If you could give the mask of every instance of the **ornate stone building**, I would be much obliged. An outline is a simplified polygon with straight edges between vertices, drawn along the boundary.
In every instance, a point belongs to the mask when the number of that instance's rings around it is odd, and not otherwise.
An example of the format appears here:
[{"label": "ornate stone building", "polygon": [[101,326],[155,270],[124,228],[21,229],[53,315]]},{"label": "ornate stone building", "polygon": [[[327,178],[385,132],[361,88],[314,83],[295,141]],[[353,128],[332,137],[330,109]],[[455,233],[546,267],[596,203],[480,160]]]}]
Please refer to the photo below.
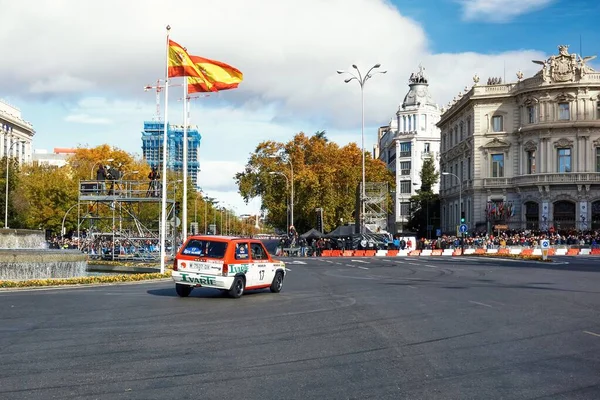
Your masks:
[{"label": "ornate stone building", "polygon": [[21,115],[21,111],[16,107],[0,99],[0,139],[0,157],[8,156],[10,158],[16,158],[20,164],[27,163],[32,161],[32,142],[35,131],[31,123],[23,119]]},{"label": "ornate stone building", "polygon": [[[440,146],[440,133],[436,125],[440,117],[440,110],[437,104],[433,101],[428,88],[429,84],[424,72],[424,68],[420,67],[418,72],[411,74],[409,81],[409,90],[389,125],[379,128],[378,141],[375,153],[378,158],[386,163],[389,169],[395,173],[396,187],[394,213],[390,222],[390,232],[399,233],[404,231],[404,227],[410,215],[410,199],[421,186],[420,174],[424,159],[432,157],[437,160],[439,156]],[[440,189],[437,183],[432,189],[435,193]]]},{"label": "ornate stone building", "polygon": [[517,83],[502,83],[499,78],[490,78],[485,85],[479,84],[479,77],[475,76],[473,87],[458,95],[443,113],[438,125],[442,133],[440,169],[448,173],[441,179],[442,217],[442,229],[446,232],[454,232],[463,212],[470,231],[485,231],[511,229],[570,230],[600,229],[600,74],[586,64],[596,56],[584,57],[568,53],[568,46],[559,46],[559,52],[545,60],[532,62],[542,65],[542,69],[532,77],[524,79],[521,72],[517,72]]}]

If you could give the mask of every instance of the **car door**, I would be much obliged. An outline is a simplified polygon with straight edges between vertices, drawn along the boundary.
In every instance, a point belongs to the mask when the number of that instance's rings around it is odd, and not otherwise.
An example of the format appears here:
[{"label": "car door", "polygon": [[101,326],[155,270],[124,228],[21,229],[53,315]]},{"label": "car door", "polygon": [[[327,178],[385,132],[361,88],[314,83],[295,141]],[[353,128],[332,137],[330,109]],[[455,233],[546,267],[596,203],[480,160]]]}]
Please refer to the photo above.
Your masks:
[{"label": "car door", "polygon": [[258,287],[270,285],[273,278],[271,271],[270,271],[273,267],[271,263],[267,252],[262,243],[251,243],[250,245],[251,261],[249,271],[250,279],[248,284],[248,275],[246,287]]},{"label": "car door", "polygon": [[249,275],[251,274],[249,267],[251,263],[249,251],[249,244],[246,242],[239,242],[235,244],[234,254],[234,258],[230,261],[229,270],[230,274],[242,273],[246,275],[247,287],[250,278]]}]

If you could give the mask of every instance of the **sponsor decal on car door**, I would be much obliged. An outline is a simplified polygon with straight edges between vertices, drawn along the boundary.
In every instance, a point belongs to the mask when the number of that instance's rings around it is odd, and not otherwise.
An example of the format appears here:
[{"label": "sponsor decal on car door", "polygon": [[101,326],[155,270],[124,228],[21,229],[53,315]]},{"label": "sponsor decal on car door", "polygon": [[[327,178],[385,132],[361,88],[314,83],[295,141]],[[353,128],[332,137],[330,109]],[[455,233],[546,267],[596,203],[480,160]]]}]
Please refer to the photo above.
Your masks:
[{"label": "sponsor decal on car door", "polygon": [[269,278],[270,274],[268,266],[270,265],[270,261],[268,257],[268,254],[261,243],[251,243],[251,253],[252,261],[250,270],[252,270],[250,280],[251,284],[246,286],[263,286],[271,283],[272,277],[270,281]]}]

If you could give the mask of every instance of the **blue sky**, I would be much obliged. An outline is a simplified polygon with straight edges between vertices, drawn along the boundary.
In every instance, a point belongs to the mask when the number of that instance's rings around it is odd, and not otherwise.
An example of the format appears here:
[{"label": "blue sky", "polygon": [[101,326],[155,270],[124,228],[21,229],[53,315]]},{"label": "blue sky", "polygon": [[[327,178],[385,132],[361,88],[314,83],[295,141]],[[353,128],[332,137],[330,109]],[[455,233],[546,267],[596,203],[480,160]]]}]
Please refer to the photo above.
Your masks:
[{"label": "blue sky", "polygon": [[600,46],[600,31],[598,24],[600,17],[600,1],[590,0],[481,0],[467,1],[451,0],[392,0],[393,4],[406,15],[420,22],[427,33],[431,51],[438,53],[443,52],[474,52],[488,54],[511,50],[528,49],[538,49],[544,51],[551,51],[559,44],[569,44],[571,52],[579,53],[580,35],[584,55],[598,54]]},{"label": "blue sky", "polygon": [[[93,146],[106,143],[140,155],[142,121],[151,119],[155,110],[155,94],[142,91],[145,85],[155,83],[164,73],[165,25],[172,25],[171,37],[187,48],[190,53],[227,62],[243,71],[245,78],[238,88],[192,102],[191,116],[202,135],[202,171],[198,180],[204,191],[240,213],[257,212],[260,206],[259,199],[244,205],[233,182],[234,173],[241,171],[257,144],[263,140],[289,141],[295,133],[325,130],[329,139],[342,145],[360,141],[360,93],[358,85],[347,84],[334,72],[356,63],[364,71],[377,62],[389,72],[370,80],[365,89],[366,144],[371,149],[378,127],[389,122],[407,92],[407,78],[423,63],[433,96],[442,107],[459,92],[473,84],[472,77],[504,76],[511,82],[520,69],[527,77],[537,73],[539,65],[531,63],[557,53],[557,45],[570,44],[570,51],[578,53],[581,34],[584,55],[600,54],[600,1],[564,0],[443,0],[262,0],[258,2],[229,0],[226,10],[218,2],[200,3],[194,0],[181,0],[165,9],[163,0],[106,0],[102,2],[36,0],[0,1],[3,17],[0,39],[15,49],[0,65],[3,82],[0,97],[18,106],[35,127],[34,148]],[[171,123],[181,123],[181,88],[172,88],[169,109]],[[590,64],[600,71],[598,58]],[[213,16],[198,21],[198,14]]]}]

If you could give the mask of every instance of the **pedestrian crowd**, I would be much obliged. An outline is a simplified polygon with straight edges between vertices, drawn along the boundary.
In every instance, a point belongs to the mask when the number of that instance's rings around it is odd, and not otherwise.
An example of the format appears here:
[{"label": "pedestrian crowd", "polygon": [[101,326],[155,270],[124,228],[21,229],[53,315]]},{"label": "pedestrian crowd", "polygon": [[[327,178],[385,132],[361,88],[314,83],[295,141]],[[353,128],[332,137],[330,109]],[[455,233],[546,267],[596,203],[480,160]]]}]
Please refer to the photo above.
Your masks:
[{"label": "pedestrian crowd", "polygon": [[494,233],[489,234],[485,232],[471,235],[462,239],[456,236],[446,235],[434,239],[420,238],[417,242],[417,249],[435,249],[458,248],[462,246],[466,248],[494,248],[517,247],[535,247],[540,245],[541,240],[548,240],[551,246],[576,246],[596,248],[600,248],[600,231],[582,231],[560,232],[534,231],[523,231],[511,230],[494,234]]}]

